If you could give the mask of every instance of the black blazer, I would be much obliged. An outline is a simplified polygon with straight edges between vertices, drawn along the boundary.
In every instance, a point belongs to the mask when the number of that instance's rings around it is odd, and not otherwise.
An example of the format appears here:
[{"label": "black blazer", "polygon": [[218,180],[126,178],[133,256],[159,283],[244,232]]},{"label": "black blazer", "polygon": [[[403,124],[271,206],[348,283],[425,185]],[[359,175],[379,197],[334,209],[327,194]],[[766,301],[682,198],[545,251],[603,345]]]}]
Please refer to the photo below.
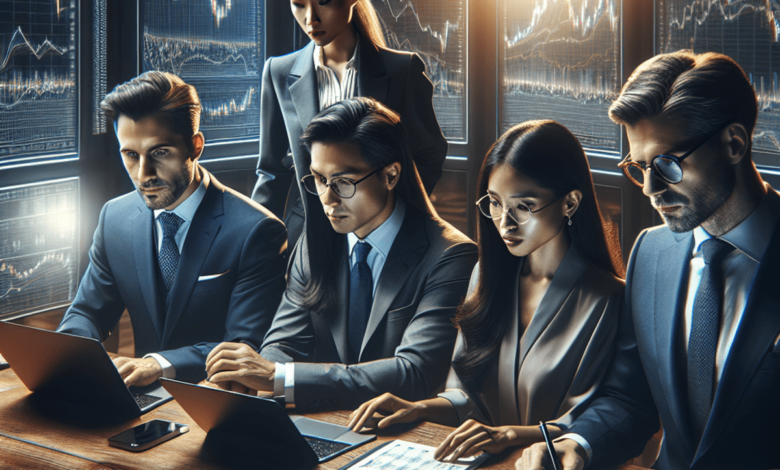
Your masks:
[{"label": "black blazer", "polygon": [[[300,179],[309,173],[310,155],[300,143],[300,137],[310,122],[319,112],[319,99],[318,84],[313,58],[315,44],[311,42],[306,47],[285,56],[269,58],[264,66],[261,102],[260,155],[257,166],[258,179],[251,198],[266,207],[283,220],[287,226],[291,250],[302,232],[304,215],[309,205],[306,198],[301,199],[301,194],[311,197],[315,208],[319,206],[317,198],[308,194],[300,184]],[[406,130],[413,158],[427,193],[431,193],[442,173],[442,168],[447,152],[447,143],[442,134],[432,106],[433,86],[424,73],[424,64],[417,55],[378,47],[366,39],[361,38],[356,96],[372,97],[400,114]]]},{"label": "black blazer", "polygon": [[593,454],[588,469],[621,463],[642,452],[646,441],[659,427],[658,416],[663,424],[664,438],[658,458],[653,467],[661,469],[763,469],[780,467],[780,429],[777,425],[780,415],[780,348],[774,344],[780,330],[780,223],[778,223],[753,281],[744,313],[718,384],[709,421],[699,443],[692,437],[688,421],[685,358],[680,349],[680,326],[684,308],[688,272],[694,240],[692,232],[674,233],[664,226],[644,231],[637,239],[629,261],[626,279],[626,300],[621,314],[616,357],[599,398],[570,426],[570,431],[584,437],[591,445]]},{"label": "black blazer", "polygon": [[67,311],[58,330],[101,340],[106,339],[126,308],[133,326],[136,356],[140,357],[151,352],[159,353],[174,365],[179,380],[198,381],[205,378],[205,359],[212,348],[222,341],[247,341],[256,345],[260,344],[271,323],[285,286],[286,250],[286,232],[282,223],[265,209],[223,185],[212,176],[206,193],[194,216],[183,247],[175,281],[170,290],[168,308],[157,284],[158,272],[154,242],[153,214],[136,191],[111,200],[103,207],[89,255],[90,261],[74,301]]},{"label": "black blazer", "polygon": [[339,280],[340,309],[332,311],[312,311],[302,308],[299,301],[309,278],[308,250],[306,242],[297,244],[289,268],[287,290],[261,350],[261,356],[275,362],[295,362],[295,407],[308,410],[351,409],[387,391],[408,400],[420,400],[428,397],[444,383],[448,370],[457,331],[450,320],[466,292],[471,271],[477,259],[477,249],[473,242],[438,217],[424,213],[407,203],[403,224],[392,245],[379,279],[359,358],[360,364],[347,366],[348,350],[349,261],[347,236],[341,236]]}]

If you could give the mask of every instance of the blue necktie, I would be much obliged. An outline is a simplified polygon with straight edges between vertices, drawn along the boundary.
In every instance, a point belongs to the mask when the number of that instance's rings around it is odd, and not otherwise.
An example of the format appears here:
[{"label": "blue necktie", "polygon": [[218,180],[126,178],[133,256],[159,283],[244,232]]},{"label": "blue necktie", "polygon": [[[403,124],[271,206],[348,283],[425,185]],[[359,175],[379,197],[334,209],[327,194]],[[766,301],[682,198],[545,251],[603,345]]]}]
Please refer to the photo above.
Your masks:
[{"label": "blue necktie", "polygon": [[372,274],[367,262],[367,256],[372,248],[370,244],[363,242],[359,242],[354,245],[356,261],[351,270],[348,332],[349,350],[349,364],[358,363],[360,351],[372,305],[373,295],[373,283]]},{"label": "blue necktie", "polygon": [[176,276],[180,254],[174,237],[184,220],[171,212],[161,212],[157,218],[161,224],[163,232],[163,238],[161,248],[159,254],[159,262],[160,268],[166,288],[170,290]]},{"label": "blue necktie", "polygon": [[724,285],[722,262],[726,255],[733,249],[732,245],[720,239],[713,238],[704,242],[701,249],[705,264],[694,302],[691,329],[687,354],[688,398],[692,428],[696,442],[701,439],[711,411],[714,392],[715,376],[715,363],[719,333]]}]

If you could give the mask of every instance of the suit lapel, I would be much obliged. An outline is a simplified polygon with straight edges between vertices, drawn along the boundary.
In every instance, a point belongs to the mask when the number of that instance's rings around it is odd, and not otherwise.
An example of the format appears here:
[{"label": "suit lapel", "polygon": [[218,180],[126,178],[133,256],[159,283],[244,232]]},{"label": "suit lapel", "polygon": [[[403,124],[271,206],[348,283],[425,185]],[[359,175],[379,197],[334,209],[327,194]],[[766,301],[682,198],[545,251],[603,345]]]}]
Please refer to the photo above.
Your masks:
[{"label": "suit lapel", "polygon": [[714,443],[733,413],[735,406],[739,401],[777,334],[780,329],[780,317],[777,313],[780,302],[780,290],[777,285],[777,267],[780,263],[780,222],[775,228],[766,252],[760,264],[750,292],[746,307],[721,375],[714,399],[712,411],[694,462],[703,456]]},{"label": "suit lapel", "polygon": [[287,78],[287,84],[292,101],[295,107],[302,130],[306,128],[310,122],[319,111],[319,97],[316,72],[314,66],[313,58],[314,48],[314,43],[310,42],[306,47],[302,49],[295,64]]},{"label": "suit lapel", "polygon": [[210,184],[203,199],[194,216],[183,247],[175,280],[169,293],[170,299],[161,347],[165,347],[179,318],[188,302],[197,283],[199,275],[215,238],[222,225],[214,219],[223,214],[223,191],[218,188],[219,184],[212,176]]},{"label": "suit lapel", "polygon": [[387,93],[390,81],[390,78],[386,76],[383,60],[375,45],[361,37],[360,48],[358,83],[357,96],[366,97],[371,97],[380,102],[387,103]]},{"label": "suit lapel", "polygon": [[425,223],[422,216],[417,209],[408,204],[401,228],[389,252],[380,276],[374,297],[371,311],[361,348],[361,356],[370,339],[384,318],[389,308],[419,261],[427,250],[429,243],[424,229]]},{"label": "suit lapel", "polygon": [[548,288],[536,309],[527,329],[520,339],[518,369],[522,367],[523,363],[529,351],[554,318],[585,270],[586,264],[579,254],[577,248],[572,244],[556,272]]},{"label": "suit lapel", "polygon": [[[346,237],[343,237],[342,254],[337,257],[341,259],[337,275],[339,279],[337,285],[346,287],[339,290],[339,300],[338,305],[343,305],[345,307],[328,315],[327,319],[331,332],[341,363],[346,364],[349,358],[348,347],[348,317],[349,295],[350,276],[349,259],[343,253],[348,253]],[[347,315],[342,313],[347,311]]]},{"label": "suit lapel", "polygon": [[519,290],[520,273],[522,269],[522,261],[516,273],[514,294],[512,300],[512,306],[508,328],[503,337],[499,353],[499,371],[512,371],[512,373],[498,374],[498,397],[499,415],[507,420],[506,424],[520,424],[519,410],[517,404],[517,361],[519,349]]},{"label": "suit lapel", "polygon": [[[133,247],[137,270],[138,280],[147,309],[147,313],[158,338],[162,335],[162,328],[160,324],[160,314],[158,310],[160,295],[157,281],[157,271],[154,241],[153,213],[139,196],[138,213],[133,216],[132,223],[133,230],[137,235],[133,237]],[[159,341],[155,341],[151,344],[159,344]]]},{"label": "suit lapel", "polygon": [[684,371],[681,364],[680,349],[680,327],[684,310],[683,300],[687,294],[687,275],[693,247],[693,236],[691,231],[681,234],[672,234],[676,242],[660,250],[656,265],[654,286],[646,286],[651,288],[650,295],[656,302],[652,310],[655,323],[655,332],[663,332],[655,335],[656,351],[658,359],[659,373],[671,415],[676,417],[676,424],[688,449],[695,448],[695,444],[691,440],[688,421],[687,390]]}]

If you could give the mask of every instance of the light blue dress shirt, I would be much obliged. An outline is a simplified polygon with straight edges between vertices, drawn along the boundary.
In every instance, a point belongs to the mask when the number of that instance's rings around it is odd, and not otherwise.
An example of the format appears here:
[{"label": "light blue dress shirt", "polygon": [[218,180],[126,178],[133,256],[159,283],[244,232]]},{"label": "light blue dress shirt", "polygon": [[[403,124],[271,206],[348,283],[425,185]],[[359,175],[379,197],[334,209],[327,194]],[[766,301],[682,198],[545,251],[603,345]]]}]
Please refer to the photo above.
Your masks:
[{"label": "light blue dress shirt", "polygon": [[[210,181],[208,173],[196,167],[196,171],[200,171],[202,178],[198,187],[189,197],[170,212],[174,213],[184,221],[180,226],[174,237],[178,249],[180,254],[193,219],[196,212],[206,193]],[[150,357],[155,359],[161,367],[165,378],[175,379],[176,373],[174,366],[166,359],[158,353],[148,353],[144,358]],[[158,217],[162,213],[167,211],[164,209],[154,210],[156,241],[158,255],[162,247],[163,235],[163,229]]]}]

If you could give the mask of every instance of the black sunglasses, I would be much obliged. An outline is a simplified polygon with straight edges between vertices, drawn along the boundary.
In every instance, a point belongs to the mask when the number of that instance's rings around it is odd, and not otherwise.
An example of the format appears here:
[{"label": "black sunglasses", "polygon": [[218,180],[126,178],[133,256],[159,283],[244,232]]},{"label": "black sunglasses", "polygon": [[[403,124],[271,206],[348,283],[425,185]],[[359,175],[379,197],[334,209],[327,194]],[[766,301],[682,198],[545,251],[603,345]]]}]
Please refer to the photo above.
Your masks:
[{"label": "black sunglasses", "polygon": [[[655,156],[651,161],[650,166],[657,176],[668,184],[677,184],[682,180],[683,172],[680,163],[711,139],[722,132],[724,128],[719,128],[717,131],[710,134],[682,156],[676,156],[663,154]],[[631,155],[630,151],[618,166],[633,183],[640,187],[644,187],[645,173],[647,168],[646,164],[629,160]]]}]

